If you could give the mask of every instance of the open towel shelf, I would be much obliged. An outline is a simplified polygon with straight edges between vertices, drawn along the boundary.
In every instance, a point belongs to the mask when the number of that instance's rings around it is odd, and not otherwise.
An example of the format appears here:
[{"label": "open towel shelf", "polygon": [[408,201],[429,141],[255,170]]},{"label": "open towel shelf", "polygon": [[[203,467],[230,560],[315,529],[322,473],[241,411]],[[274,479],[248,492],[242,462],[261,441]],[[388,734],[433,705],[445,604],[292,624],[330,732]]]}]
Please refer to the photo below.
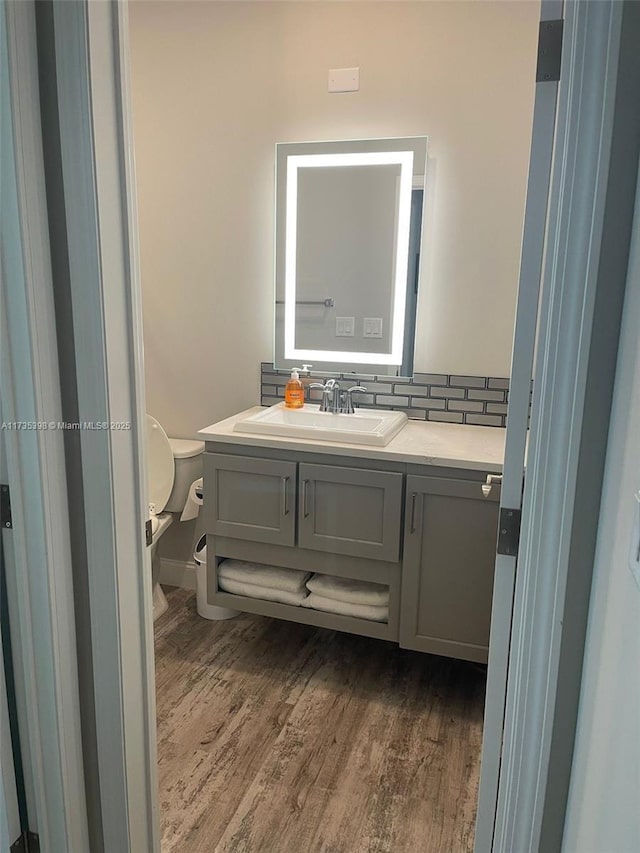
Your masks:
[{"label": "open towel shelf", "polygon": [[397,608],[398,586],[371,582],[319,573],[306,572],[296,569],[218,557],[215,573],[215,586],[211,603],[226,608],[372,637],[398,641]]},{"label": "open towel shelf", "polygon": [[231,594],[218,589],[213,598],[213,603],[219,606],[254,614],[360,635],[397,642],[398,638],[397,620],[390,615],[390,621],[385,623],[320,611],[302,607]]}]

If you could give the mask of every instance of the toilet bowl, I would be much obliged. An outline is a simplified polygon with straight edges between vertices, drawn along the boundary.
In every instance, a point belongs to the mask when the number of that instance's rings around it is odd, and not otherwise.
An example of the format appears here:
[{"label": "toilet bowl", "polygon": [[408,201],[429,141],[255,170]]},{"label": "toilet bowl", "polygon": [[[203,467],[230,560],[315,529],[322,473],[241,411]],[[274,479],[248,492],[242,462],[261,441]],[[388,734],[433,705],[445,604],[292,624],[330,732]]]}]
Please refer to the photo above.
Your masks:
[{"label": "toilet bowl", "polygon": [[154,620],[164,613],[169,606],[158,581],[160,568],[157,550],[158,541],[173,522],[175,514],[180,514],[185,505],[191,483],[202,475],[202,454],[204,450],[204,442],[200,441],[169,438],[159,422],[147,413],[146,420],[147,463],[147,490],[148,518],[151,524],[151,540],[150,549],[152,565],[153,600]]}]

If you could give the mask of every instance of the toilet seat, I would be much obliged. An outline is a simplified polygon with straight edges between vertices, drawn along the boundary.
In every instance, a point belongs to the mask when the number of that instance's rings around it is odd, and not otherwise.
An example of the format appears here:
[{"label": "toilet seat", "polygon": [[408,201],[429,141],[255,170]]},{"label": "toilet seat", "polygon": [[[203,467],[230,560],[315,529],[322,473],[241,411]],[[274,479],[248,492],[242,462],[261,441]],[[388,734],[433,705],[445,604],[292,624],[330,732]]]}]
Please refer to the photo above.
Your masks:
[{"label": "toilet seat", "polygon": [[170,441],[162,427],[156,419],[147,414],[146,419],[147,461],[147,500],[149,508],[149,516],[152,520],[153,527],[153,517],[163,512],[173,489],[175,474],[175,468],[174,457]]}]

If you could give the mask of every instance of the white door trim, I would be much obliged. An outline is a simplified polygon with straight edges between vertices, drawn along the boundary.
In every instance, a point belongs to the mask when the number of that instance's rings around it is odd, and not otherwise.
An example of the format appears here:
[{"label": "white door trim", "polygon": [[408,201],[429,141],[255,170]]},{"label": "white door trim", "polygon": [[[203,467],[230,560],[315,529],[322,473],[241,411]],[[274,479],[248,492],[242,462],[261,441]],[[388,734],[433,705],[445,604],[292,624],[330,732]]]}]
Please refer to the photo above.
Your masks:
[{"label": "white door trim", "polygon": [[[575,714],[552,756],[551,741],[556,721],[563,633],[568,630],[566,592],[578,489],[578,470],[585,454],[604,457],[607,436],[598,446],[583,447],[587,382],[593,371],[592,331],[603,236],[604,210],[608,194],[623,4],[616,2],[571,2],[567,2],[545,269],[541,304],[532,419],[514,605],[502,761],[493,850],[503,853],[536,853],[541,849],[559,849],[562,830],[561,822],[553,839],[543,836],[551,762],[560,762],[558,750],[572,753]],[[574,672],[582,668],[584,631],[570,650]],[[592,562],[582,566],[585,585],[590,583]],[[618,333],[613,322],[608,336]]]},{"label": "white door trim", "polygon": [[145,539],[144,398],[142,355],[141,295],[137,259],[137,232],[129,104],[127,24],[127,4],[82,2],[54,4],[55,46],[64,197],[67,224],[71,298],[76,354],[77,394],[80,421],[132,424],[130,430],[81,430],[81,447],[91,621],[99,785],[105,851],[158,851],[155,696],[150,561]]},{"label": "white door trim", "polygon": [[[54,9],[64,180],[81,420],[132,420],[133,433],[82,433],[82,444],[92,612],[100,780],[107,848],[124,852],[158,850],[150,572],[144,540],[142,417],[144,411],[141,359],[140,287],[138,278],[127,73],[126,5],[118,3],[83,3],[57,3]],[[617,2],[569,3],[571,50],[565,49],[562,89],[565,131],[556,140],[554,212],[547,262],[527,494],[518,582],[494,850],[534,851],[544,800],[544,767],[548,765],[558,647],[561,636],[562,575],[567,523],[573,508],[570,495],[584,388],[590,304],[579,272],[586,244],[594,260],[598,249],[594,221],[563,220],[570,199],[570,177],[586,171],[584,186],[594,190],[591,199],[573,199],[576,214],[599,201],[606,187],[602,174],[604,150],[586,149],[572,159],[583,124],[574,125],[574,109],[580,103],[582,122],[600,106],[599,92],[586,89],[586,69],[596,76],[616,61],[616,27],[603,31],[604,15],[615,19]],[[549,574],[535,573],[534,553],[543,555]],[[550,638],[540,635],[550,613],[554,617]],[[548,498],[550,506],[533,504],[532,492]],[[606,134],[610,97],[599,133]],[[555,516],[548,488],[556,487]],[[587,49],[580,55],[581,37]]]},{"label": "white door trim", "polygon": [[[529,170],[526,199],[512,359],[503,476],[500,507],[519,512],[522,506],[523,481],[538,310],[543,264],[552,163],[558,84],[556,80],[541,80],[536,83]],[[516,555],[496,554],[482,752],[481,773],[475,835],[475,850],[480,853],[492,848],[499,787],[514,595],[517,561]],[[562,18],[563,0],[542,0],[540,21],[557,21]]]},{"label": "white door trim", "polygon": [[2,639],[0,636],[0,850],[7,850],[21,836],[21,827],[17,789],[16,775],[10,726],[7,686],[4,663],[4,651],[2,645]]},{"label": "white door trim", "polygon": [[29,428],[2,430],[12,504],[13,530],[3,530],[7,575],[8,602],[19,689],[18,709],[24,758],[29,764],[29,829],[38,833],[42,851],[88,850],[80,719],[65,462],[62,430],[33,427],[62,420],[39,106],[39,92],[34,4],[29,2],[3,4],[0,8],[3,59],[2,73],[1,218],[0,358],[1,362],[2,421],[29,424]]}]

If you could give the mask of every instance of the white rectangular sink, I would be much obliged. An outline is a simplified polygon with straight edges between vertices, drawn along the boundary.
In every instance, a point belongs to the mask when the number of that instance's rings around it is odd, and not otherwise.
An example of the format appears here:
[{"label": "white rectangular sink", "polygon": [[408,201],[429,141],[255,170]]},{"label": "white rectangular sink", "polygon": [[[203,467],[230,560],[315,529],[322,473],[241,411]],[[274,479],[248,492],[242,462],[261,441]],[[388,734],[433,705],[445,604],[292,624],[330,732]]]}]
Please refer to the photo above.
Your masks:
[{"label": "white rectangular sink", "polygon": [[408,419],[406,413],[384,410],[358,409],[352,414],[336,414],[320,411],[319,406],[306,404],[302,409],[288,409],[283,403],[279,403],[236,423],[233,430],[239,432],[338,442],[379,446],[385,446],[403,427]]}]

